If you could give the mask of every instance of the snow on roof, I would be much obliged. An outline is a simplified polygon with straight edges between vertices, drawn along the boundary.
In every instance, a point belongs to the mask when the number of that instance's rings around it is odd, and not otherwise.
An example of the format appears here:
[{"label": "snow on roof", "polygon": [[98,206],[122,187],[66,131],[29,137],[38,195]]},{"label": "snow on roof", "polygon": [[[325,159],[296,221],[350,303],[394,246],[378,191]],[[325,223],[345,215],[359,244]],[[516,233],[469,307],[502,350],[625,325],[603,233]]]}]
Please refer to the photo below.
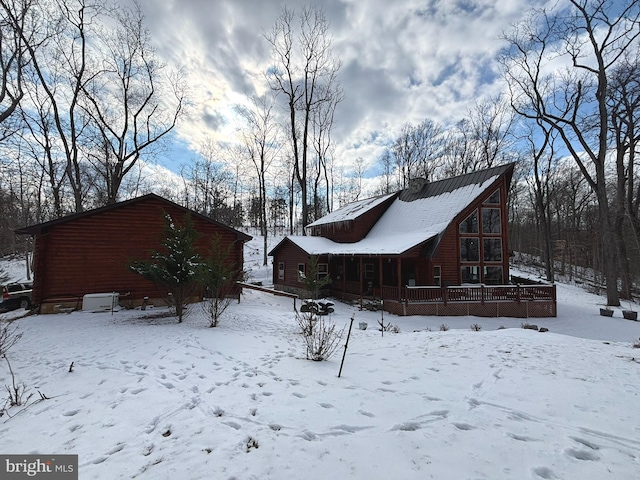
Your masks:
[{"label": "snow on roof", "polygon": [[494,176],[481,184],[472,184],[439,195],[407,202],[397,199],[393,202],[364,239],[354,243],[338,243],[322,237],[294,236],[288,238],[308,253],[314,255],[326,254],[345,255],[355,254],[388,255],[400,254],[435,237],[444,231],[455,217],[494,183],[498,176]]},{"label": "snow on roof", "polygon": [[384,196],[374,197],[363,200],[350,203],[332,212],[310,224],[306,227],[311,227],[331,223],[353,220],[393,196],[396,193],[385,195]]}]

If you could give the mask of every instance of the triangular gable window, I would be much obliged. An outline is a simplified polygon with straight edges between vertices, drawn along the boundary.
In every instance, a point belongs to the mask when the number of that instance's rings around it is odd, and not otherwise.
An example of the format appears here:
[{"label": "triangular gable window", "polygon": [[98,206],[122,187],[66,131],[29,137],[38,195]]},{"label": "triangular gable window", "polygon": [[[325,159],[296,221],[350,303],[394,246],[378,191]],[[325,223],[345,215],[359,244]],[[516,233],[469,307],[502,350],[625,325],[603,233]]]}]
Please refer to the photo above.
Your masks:
[{"label": "triangular gable window", "polygon": [[468,234],[471,233],[478,233],[478,214],[477,210],[475,210],[459,224],[459,229],[460,233]]}]

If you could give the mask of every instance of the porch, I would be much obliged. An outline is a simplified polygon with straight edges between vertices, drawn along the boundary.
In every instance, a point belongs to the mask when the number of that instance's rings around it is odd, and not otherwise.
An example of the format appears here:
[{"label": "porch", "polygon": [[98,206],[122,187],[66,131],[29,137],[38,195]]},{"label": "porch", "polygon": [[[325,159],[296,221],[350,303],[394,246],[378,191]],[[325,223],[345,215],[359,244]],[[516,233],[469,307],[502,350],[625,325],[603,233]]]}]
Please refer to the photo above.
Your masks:
[{"label": "porch", "polygon": [[370,292],[360,292],[360,282],[344,282],[345,289],[340,291],[332,289],[331,296],[349,300],[382,299],[384,311],[403,316],[410,315],[454,316],[472,315],[482,317],[495,317],[499,316],[521,318],[555,317],[557,314],[556,285],[472,285],[440,287],[436,286],[410,286],[400,287],[382,286],[382,288],[375,288]]}]

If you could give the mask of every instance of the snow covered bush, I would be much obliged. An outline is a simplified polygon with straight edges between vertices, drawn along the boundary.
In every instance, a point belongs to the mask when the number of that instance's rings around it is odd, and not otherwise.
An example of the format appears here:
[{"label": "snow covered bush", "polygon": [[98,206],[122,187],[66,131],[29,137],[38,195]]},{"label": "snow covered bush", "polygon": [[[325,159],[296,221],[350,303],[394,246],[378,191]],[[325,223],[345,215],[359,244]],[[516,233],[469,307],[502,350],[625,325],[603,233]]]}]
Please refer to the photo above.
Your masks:
[{"label": "snow covered bush", "polygon": [[337,330],[335,323],[325,316],[312,312],[296,313],[296,319],[303,335],[306,351],[306,358],[315,361],[319,361],[328,360],[337,350],[344,331],[344,329]]}]

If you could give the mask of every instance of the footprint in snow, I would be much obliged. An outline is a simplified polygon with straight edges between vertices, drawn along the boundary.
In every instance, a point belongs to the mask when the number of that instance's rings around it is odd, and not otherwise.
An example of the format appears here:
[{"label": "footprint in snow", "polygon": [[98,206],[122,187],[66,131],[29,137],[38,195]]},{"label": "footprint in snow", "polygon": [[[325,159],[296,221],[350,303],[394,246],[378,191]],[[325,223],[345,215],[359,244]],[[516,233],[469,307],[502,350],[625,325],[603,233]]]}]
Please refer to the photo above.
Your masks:
[{"label": "footprint in snow", "polygon": [[593,450],[599,450],[599,446],[589,441],[590,440],[583,439],[579,437],[568,437],[570,438],[578,443],[579,443]]},{"label": "footprint in snow", "polygon": [[574,449],[570,448],[565,450],[565,453],[569,456],[579,460],[588,461],[594,461],[599,460],[599,456],[591,451]]},{"label": "footprint in snow", "polygon": [[124,449],[125,445],[123,444],[119,444],[117,445],[107,452],[107,455],[112,455]]},{"label": "footprint in snow", "polygon": [[332,404],[328,403],[320,403],[319,405],[324,408],[328,409],[330,408],[334,408],[334,406]]},{"label": "footprint in snow", "polygon": [[232,421],[226,421],[221,423],[232,428],[236,430],[240,430],[241,429],[241,425],[239,423]]},{"label": "footprint in snow", "polygon": [[465,423],[454,422],[453,424],[456,428],[460,430],[467,431],[477,428],[469,424]]},{"label": "footprint in snow", "polygon": [[515,440],[520,441],[526,442],[531,441],[536,441],[536,439],[531,437],[512,433],[507,433],[507,436]]},{"label": "footprint in snow", "polygon": [[532,469],[532,473],[537,477],[539,477],[546,480],[553,480],[558,478],[550,468],[546,467],[537,467]]},{"label": "footprint in snow", "polygon": [[392,430],[409,431],[415,431],[420,429],[421,427],[419,423],[415,422],[404,422],[393,427]]}]

